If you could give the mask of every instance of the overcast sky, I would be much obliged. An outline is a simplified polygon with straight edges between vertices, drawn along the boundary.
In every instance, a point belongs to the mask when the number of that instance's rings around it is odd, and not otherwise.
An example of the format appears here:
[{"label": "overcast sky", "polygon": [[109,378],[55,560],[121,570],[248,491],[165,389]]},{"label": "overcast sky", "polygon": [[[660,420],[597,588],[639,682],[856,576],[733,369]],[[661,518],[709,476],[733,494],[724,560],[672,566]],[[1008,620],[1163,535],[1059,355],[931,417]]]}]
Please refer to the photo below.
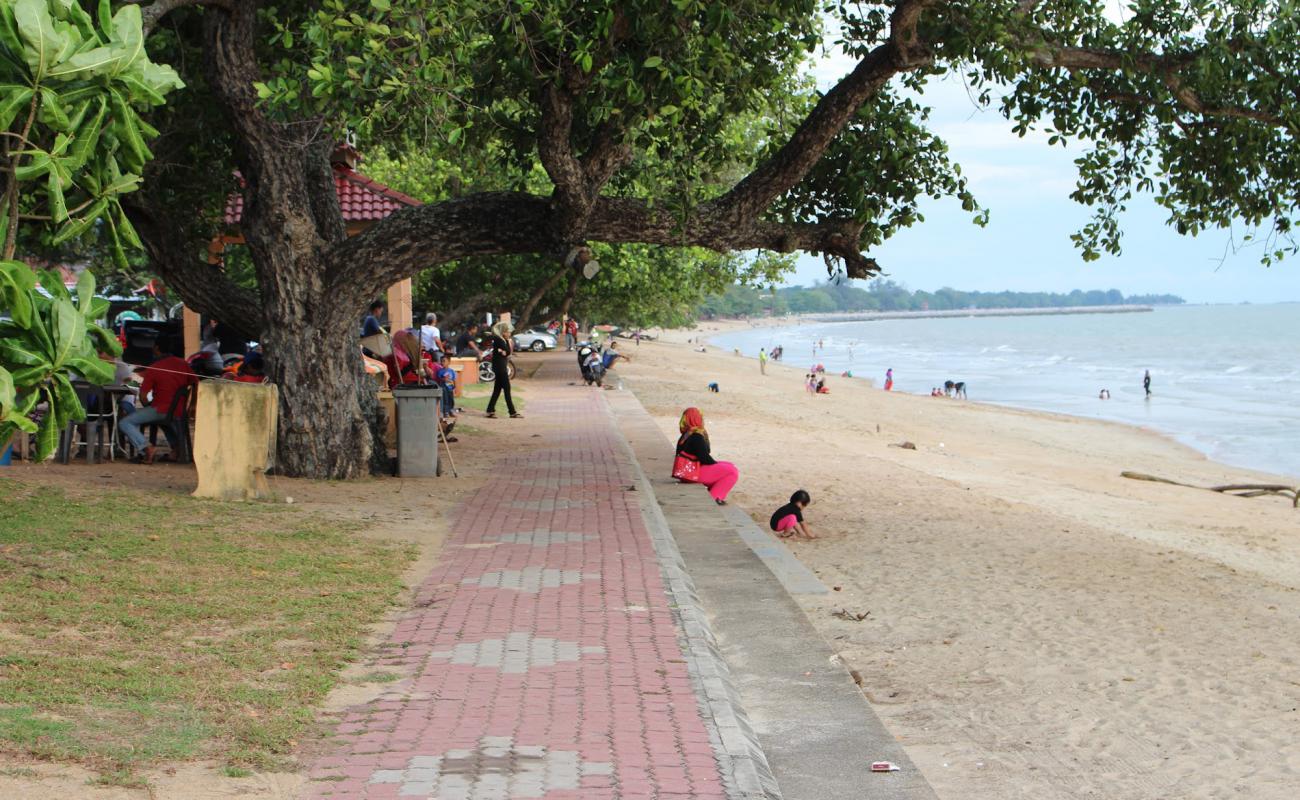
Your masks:
[{"label": "overcast sky", "polygon": [[[948,141],[953,159],[961,165],[978,200],[992,212],[988,227],[977,228],[954,200],[926,201],[920,207],[927,221],[902,232],[872,252],[890,277],[914,289],[934,290],[946,286],[964,290],[1060,291],[1116,288],[1125,293],[1174,293],[1192,302],[1248,302],[1300,301],[1300,257],[1267,268],[1261,265],[1258,247],[1231,252],[1227,232],[1211,231],[1194,238],[1180,236],[1164,224],[1166,213],[1145,196],[1132,203],[1123,223],[1123,255],[1085,264],[1069,239],[1089,218],[1088,209],[1068,200],[1075,181],[1074,154],[1059,147],[1048,147],[1045,137],[1018,138],[997,111],[978,109],[959,80],[949,79],[928,89],[923,99],[934,108],[930,125]],[[842,55],[829,54],[816,64],[813,71],[823,89],[832,84],[853,67]],[[786,285],[807,285],[827,277],[822,259],[803,255]]]}]

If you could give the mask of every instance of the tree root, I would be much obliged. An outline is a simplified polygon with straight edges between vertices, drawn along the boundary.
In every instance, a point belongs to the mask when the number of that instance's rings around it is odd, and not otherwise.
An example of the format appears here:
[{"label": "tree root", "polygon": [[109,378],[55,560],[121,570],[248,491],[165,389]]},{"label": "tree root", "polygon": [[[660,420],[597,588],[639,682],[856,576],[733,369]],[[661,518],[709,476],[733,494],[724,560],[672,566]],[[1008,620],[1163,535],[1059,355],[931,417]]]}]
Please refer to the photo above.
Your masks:
[{"label": "tree root", "polygon": [[1184,483],[1143,473],[1123,471],[1120,476],[1131,479],[1168,484],[1178,486],[1202,489],[1238,497],[1280,496],[1291,500],[1293,508],[1300,508],[1300,487],[1277,484],[1232,484],[1207,487]]}]

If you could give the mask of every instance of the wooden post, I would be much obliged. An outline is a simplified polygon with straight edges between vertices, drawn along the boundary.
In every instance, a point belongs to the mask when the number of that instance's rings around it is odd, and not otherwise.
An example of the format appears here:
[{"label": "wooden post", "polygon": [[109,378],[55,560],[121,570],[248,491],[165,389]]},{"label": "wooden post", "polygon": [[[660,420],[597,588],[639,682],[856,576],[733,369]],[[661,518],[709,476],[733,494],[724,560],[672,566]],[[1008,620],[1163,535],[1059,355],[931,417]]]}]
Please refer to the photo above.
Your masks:
[{"label": "wooden post", "polygon": [[198,352],[201,346],[201,315],[186,305],[183,309],[184,352],[185,358]]},{"label": "wooden post", "polygon": [[[202,319],[200,314],[192,310],[187,306],[183,306],[183,325],[184,355],[187,357],[198,352],[201,346],[201,335]],[[218,236],[209,243],[208,252],[208,263],[215,266],[221,264],[224,251],[227,241],[226,237]]]},{"label": "wooden post", "polygon": [[408,278],[390,286],[387,292],[387,308],[390,332],[393,333],[414,326],[412,288],[412,281]]}]

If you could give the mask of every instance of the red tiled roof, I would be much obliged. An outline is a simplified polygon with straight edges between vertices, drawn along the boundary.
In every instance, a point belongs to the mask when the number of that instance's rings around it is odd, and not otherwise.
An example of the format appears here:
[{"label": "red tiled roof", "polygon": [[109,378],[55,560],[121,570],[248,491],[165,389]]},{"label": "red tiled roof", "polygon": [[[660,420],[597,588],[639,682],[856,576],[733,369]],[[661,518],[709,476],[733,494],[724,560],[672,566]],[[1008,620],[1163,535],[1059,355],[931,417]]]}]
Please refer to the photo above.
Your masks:
[{"label": "red tiled roof", "polygon": [[[357,172],[344,164],[333,163],[336,191],[344,220],[348,222],[371,221],[380,220],[405,207],[422,205],[420,201],[384,185]],[[242,194],[232,193],[228,198],[225,213],[226,225],[238,225],[242,218],[243,204]]]}]

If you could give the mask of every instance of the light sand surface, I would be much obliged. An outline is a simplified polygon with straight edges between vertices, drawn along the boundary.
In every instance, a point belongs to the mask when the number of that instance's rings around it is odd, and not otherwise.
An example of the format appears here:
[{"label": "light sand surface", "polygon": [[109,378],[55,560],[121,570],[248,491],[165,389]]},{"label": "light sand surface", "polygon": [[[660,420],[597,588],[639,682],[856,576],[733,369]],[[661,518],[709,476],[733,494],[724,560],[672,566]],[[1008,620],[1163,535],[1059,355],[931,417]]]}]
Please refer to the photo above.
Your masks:
[{"label": "light sand surface", "polygon": [[[1217,464],[1156,433],[1114,424],[882,391],[863,381],[830,377],[831,395],[811,396],[802,391],[802,371],[773,364],[762,377],[756,361],[718,352],[698,353],[683,341],[735,323],[707,323],[704,330],[666,333],[659,342],[619,346],[634,359],[615,369],[671,436],[686,405],[702,408],[716,457],[737,463],[742,477],[732,497],[766,528],[768,515],[799,487],[815,499],[805,517],[820,540],[790,545],[835,591],[825,599],[799,598],[811,619],[861,677],[869,700],[943,798],[954,800],[1239,798],[1291,800],[1300,793],[1300,510],[1277,498],[1244,499],[1120,478],[1125,468],[1203,485],[1278,479]],[[832,616],[840,609],[869,615],[859,623]],[[720,383],[720,394],[705,391],[709,381]],[[889,444],[915,442],[914,452]]]}]

